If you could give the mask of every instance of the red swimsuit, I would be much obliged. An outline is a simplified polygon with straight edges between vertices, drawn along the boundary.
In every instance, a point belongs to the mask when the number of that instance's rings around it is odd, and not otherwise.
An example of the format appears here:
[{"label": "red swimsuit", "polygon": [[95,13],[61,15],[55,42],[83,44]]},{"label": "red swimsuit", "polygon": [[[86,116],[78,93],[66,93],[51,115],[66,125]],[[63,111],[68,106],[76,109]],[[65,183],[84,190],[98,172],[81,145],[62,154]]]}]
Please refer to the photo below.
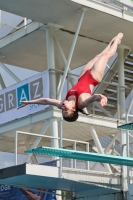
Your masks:
[{"label": "red swimsuit", "polygon": [[67,100],[69,96],[75,95],[76,97],[76,106],[78,109],[78,97],[81,95],[79,94],[86,93],[92,94],[92,93],[90,89],[89,85],[93,85],[95,86],[99,84],[99,82],[94,79],[90,73],[90,70],[87,70],[78,80],[77,84],[76,84],[67,92],[66,99]]}]

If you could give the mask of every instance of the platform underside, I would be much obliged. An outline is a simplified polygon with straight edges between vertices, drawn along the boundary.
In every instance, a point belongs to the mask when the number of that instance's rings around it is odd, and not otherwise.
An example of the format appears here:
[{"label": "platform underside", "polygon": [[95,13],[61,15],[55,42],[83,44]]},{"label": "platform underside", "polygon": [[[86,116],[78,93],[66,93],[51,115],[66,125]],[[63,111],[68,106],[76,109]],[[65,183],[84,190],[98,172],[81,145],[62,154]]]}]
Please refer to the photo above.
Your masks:
[{"label": "platform underside", "polygon": [[[124,32],[124,37],[122,41],[122,45],[130,46],[130,49],[133,49],[133,44],[132,35],[133,29],[132,22],[123,19],[88,7],[88,11],[86,11],[82,24],[77,42],[74,52],[70,67],[72,69],[87,63],[90,60],[97,54],[101,52],[115,35],[119,32]],[[54,0],[33,1],[29,0],[28,3],[26,0],[22,3],[21,1],[13,0],[11,2],[4,0],[0,0],[0,5],[1,9],[15,14],[20,15],[44,24],[45,25],[49,23],[57,24],[61,26],[60,28],[56,28],[57,37],[65,55],[67,60],[71,46],[74,35],[80,18],[80,14],[79,10],[85,6],[68,0],[60,0],[52,1]],[[20,39],[16,39],[16,41],[12,42],[5,46],[0,49],[1,57],[3,57],[2,62],[5,63],[42,72],[47,69],[47,62],[46,41],[45,28],[43,30],[38,28],[31,33],[21,36]],[[64,64],[63,64],[55,45],[55,69],[63,69]],[[39,12],[35,12],[35,10],[39,10]],[[1,40],[1,44],[4,42]]]}]

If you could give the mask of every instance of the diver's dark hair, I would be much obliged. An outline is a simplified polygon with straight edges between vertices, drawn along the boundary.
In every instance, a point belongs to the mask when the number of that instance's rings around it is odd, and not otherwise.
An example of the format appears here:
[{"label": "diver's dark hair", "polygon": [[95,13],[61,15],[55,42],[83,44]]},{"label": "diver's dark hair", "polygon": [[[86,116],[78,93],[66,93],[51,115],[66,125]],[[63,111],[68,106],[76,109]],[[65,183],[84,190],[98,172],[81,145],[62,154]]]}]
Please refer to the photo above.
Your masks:
[{"label": "diver's dark hair", "polygon": [[81,112],[82,114],[89,115],[89,114],[85,112],[81,109],[76,109],[78,110],[74,111],[72,115],[68,117],[63,117],[64,120],[69,122],[73,122],[77,120],[79,115],[78,112]]},{"label": "diver's dark hair", "polygon": [[63,118],[64,120],[69,122],[73,122],[77,120],[79,115],[78,112],[79,111],[74,111],[72,115],[68,117],[64,117],[63,115]]}]

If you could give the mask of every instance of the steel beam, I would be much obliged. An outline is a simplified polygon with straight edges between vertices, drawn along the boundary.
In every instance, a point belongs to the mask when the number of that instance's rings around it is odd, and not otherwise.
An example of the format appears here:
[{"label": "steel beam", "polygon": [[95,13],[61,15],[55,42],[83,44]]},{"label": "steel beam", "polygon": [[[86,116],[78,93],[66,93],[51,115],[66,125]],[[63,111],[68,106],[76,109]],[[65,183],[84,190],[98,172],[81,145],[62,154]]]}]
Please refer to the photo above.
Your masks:
[{"label": "steel beam", "polygon": [[[93,139],[97,148],[99,153],[104,154],[104,152],[98,137],[96,132],[93,126],[91,125],[90,124],[89,128]],[[109,165],[110,164],[104,164],[105,167],[108,172],[112,173],[111,169]]]},{"label": "steel beam", "polygon": [[[118,48],[118,63],[117,61],[118,69],[118,82],[119,86],[125,86],[124,71],[124,63],[125,53],[124,55],[125,51],[124,48]],[[125,88],[120,87],[118,88],[119,90],[119,100],[118,104],[119,102],[120,116],[119,114],[120,118],[121,119],[125,119],[125,111],[126,113],[125,104]],[[122,166],[122,188],[123,192],[127,191],[127,168],[126,166]],[[122,156],[126,156],[126,135],[125,131],[121,130],[121,154]]]},{"label": "steel beam", "polygon": [[[52,117],[50,119],[50,128],[51,136],[58,138],[58,123],[56,118]],[[58,139],[51,139],[51,146],[57,148],[59,148],[59,143]],[[59,190],[57,190],[57,194],[59,194],[56,196],[57,200],[61,200],[61,196],[60,195],[61,195],[61,191]],[[51,159],[55,160],[59,158],[58,157],[54,157]],[[59,168],[60,164],[57,160],[57,165]],[[60,174],[59,172],[59,176],[60,178]]]},{"label": "steel beam", "polygon": [[[50,128],[51,136],[59,138],[58,137],[58,126],[57,119],[53,117],[51,117],[50,120]],[[57,148],[59,148],[59,144],[58,139],[51,139],[51,146]]]},{"label": "steel beam", "polygon": [[6,88],[6,86],[2,77],[0,73],[0,84],[2,88],[2,89]]},{"label": "steel beam", "polygon": [[[64,67],[66,66],[67,62],[67,60],[60,45],[59,41],[55,32],[55,30],[53,30],[54,41],[56,45],[58,51],[63,63]],[[75,83],[73,76],[70,75],[70,78],[69,76],[71,84],[74,85]],[[71,73],[70,67],[68,70],[69,73]]]},{"label": "steel beam", "polygon": [[65,65],[65,70],[63,76],[62,77],[61,86],[58,93],[57,98],[58,99],[59,99],[62,92],[63,87],[65,82],[66,77],[70,64],[74,50],[78,36],[80,29],[83,19],[85,11],[84,8],[81,12],[81,15],[77,29],[75,33],[75,34],[72,44],[69,54],[66,66]]},{"label": "steel beam", "polygon": [[111,116],[111,113],[104,108],[100,106],[98,102],[94,102],[94,103],[98,109],[99,108],[102,112],[103,110],[103,113],[107,115],[109,117],[114,118],[112,114]]},{"label": "steel beam", "polygon": [[[44,125],[42,129],[39,134],[39,138],[38,136],[31,148],[32,149],[37,147],[42,138],[41,136],[40,138],[40,135],[44,135],[49,125],[49,119]],[[25,160],[24,162],[28,162],[32,155],[33,154],[29,154]]]},{"label": "steel beam", "polygon": [[[54,49],[54,44],[52,30],[53,29],[52,26],[48,25],[46,28],[46,38],[47,54],[47,59],[48,69],[56,69],[55,68],[55,64]],[[52,70],[49,72],[50,86],[50,98],[51,98],[55,99],[56,97],[56,83],[55,72],[56,71]]]},{"label": "steel beam", "polygon": [[[36,157],[33,153],[31,156],[32,164],[38,164]],[[25,141],[25,145],[27,149],[31,148],[31,146],[30,146],[28,141]],[[24,162],[25,162],[25,161],[24,160]],[[27,160],[27,162],[28,162],[28,161]]]},{"label": "steel beam", "polygon": [[38,28],[43,26],[43,24],[41,23],[35,22],[33,22],[31,23],[25,27],[21,28],[22,29],[15,31],[17,32],[14,32],[11,34],[5,37],[0,40],[0,48],[1,48],[15,41],[20,38],[25,37],[23,36],[27,35],[32,32],[38,29]]},{"label": "steel beam", "polygon": [[133,103],[133,96],[130,103],[130,104],[128,108],[127,113],[128,115],[130,113]]},{"label": "steel beam", "polygon": [[0,66],[13,78],[16,82],[20,82],[21,80],[10,70],[2,63],[0,61]]},{"label": "steel beam", "polygon": [[[104,151],[105,155],[109,150],[111,146],[112,146],[114,142],[120,134],[120,132],[116,134],[116,136],[115,134],[113,138],[107,146]],[[92,170],[96,169],[96,168],[98,164],[99,163],[95,163],[91,169]]]}]

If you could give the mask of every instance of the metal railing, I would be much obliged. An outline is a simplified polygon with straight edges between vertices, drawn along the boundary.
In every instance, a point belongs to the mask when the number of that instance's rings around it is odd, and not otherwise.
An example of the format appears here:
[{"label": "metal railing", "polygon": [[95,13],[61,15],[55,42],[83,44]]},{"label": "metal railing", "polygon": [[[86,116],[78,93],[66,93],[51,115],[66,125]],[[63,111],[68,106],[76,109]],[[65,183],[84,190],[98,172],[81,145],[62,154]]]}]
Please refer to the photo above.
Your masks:
[{"label": "metal railing", "polygon": [[122,3],[116,0],[96,0],[98,1],[112,6],[119,9],[130,12],[133,12],[133,7],[130,6],[125,3],[125,4]]},{"label": "metal railing", "polygon": [[[89,142],[82,141],[78,140],[74,140],[65,138],[62,138],[62,133],[61,131],[60,137],[55,137],[51,136],[41,135],[33,133],[18,131],[16,131],[15,136],[15,149],[14,147],[15,152],[14,150],[15,156],[14,165],[17,165],[18,163],[18,134],[28,135],[33,136],[44,138],[49,138],[50,140],[55,139],[53,140],[58,140],[59,142],[59,147],[62,148],[62,142],[64,141],[71,142],[73,147],[74,147],[73,150],[76,150],[76,147],[77,143],[80,144],[78,143],[86,145],[86,151],[89,152]],[[59,161],[59,165],[60,171],[59,169],[60,178],[62,175],[62,158],[60,158]],[[71,168],[76,168],[76,161],[75,159],[71,159],[71,163],[74,163],[72,164],[71,164]],[[87,170],[89,170],[89,161],[84,161],[86,162]]]},{"label": "metal railing", "polygon": [[[133,190],[133,184],[131,184],[130,180],[131,182],[130,178],[132,175],[132,171],[130,166],[127,166],[127,184],[128,186],[129,194],[133,195],[132,188]],[[130,143],[129,137],[132,137],[133,139],[133,135],[128,131],[130,130],[126,130],[126,149],[127,157],[130,157],[130,151],[131,153],[130,149],[130,145],[129,147]],[[133,115],[129,114],[130,110],[129,111],[128,113],[127,111],[126,118],[126,124],[130,122],[129,119],[130,117],[130,119],[133,118]]]}]

